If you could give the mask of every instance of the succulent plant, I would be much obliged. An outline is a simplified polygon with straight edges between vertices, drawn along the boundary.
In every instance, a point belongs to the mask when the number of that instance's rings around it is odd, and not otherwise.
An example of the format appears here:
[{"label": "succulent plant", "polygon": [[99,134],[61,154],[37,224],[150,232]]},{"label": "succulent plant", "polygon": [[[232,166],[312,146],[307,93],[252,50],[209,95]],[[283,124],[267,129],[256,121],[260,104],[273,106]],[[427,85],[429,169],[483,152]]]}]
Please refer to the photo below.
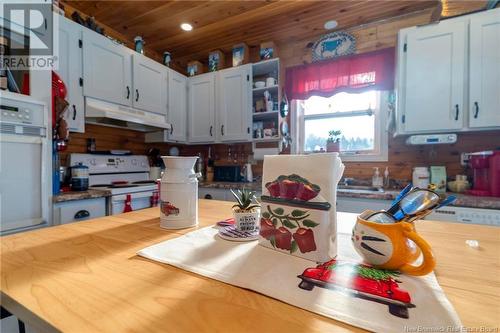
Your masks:
[{"label": "succulent plant", "polygon": [[256,201],[255,192],[250,190],[246,189],[243,187],[242,189],[237,191],[239,193],[235,193],[232,189],[231,191],[237,202],[237,204],[233,205],[233,208],[239,208],[240,211],[251,211],[252,209],[260,207],[260,205],[259,204],[255,204],[252,202]]}]

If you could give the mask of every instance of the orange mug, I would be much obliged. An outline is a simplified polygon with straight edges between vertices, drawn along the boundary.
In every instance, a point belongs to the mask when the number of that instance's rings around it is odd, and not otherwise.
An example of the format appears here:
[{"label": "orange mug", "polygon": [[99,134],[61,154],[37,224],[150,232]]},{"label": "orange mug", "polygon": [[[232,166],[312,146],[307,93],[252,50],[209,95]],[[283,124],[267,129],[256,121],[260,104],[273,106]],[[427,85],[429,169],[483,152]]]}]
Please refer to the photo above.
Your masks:
[{"label": "orange mug", "polygon": [[[359,215],[353,230],[351,239],[356,250],[360,254],[364,261],[377,268],[393,270],[398,270],[409,275],[424,275],[429,273],[434,269],[436,262],[430,246],[416,231],[413,223],[401,222],[386,224],[368,221],[366,219],[373,211],[366,211]],[[424,257],[420,265],[413,265],[420,255],[421,252]]]}]

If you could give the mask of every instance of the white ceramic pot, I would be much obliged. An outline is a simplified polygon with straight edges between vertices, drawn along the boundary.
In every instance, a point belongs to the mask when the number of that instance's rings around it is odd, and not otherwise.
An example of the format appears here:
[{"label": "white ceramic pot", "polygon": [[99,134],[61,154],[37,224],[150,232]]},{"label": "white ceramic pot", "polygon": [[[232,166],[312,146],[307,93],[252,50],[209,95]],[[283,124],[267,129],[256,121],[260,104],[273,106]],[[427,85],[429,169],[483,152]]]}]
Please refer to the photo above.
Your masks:
[{"label": "white ceramic pot", "polygon": [[178,229],[196,226],[198,223],[198,175],[193,169],[198,157],[190,157],[164,156],[162,158],[165,164],[165,171],[161,179],[160,200],[161,215],[160,220],[160,227],[168,229]]},{"label": "white ceramic pot", "polygon": [[233,215],[235,222],[236,228],[240,231],[253,233],[259,231],[260,223],[260,208],[255,208],[253,212],[238,212],[233,210]]}]

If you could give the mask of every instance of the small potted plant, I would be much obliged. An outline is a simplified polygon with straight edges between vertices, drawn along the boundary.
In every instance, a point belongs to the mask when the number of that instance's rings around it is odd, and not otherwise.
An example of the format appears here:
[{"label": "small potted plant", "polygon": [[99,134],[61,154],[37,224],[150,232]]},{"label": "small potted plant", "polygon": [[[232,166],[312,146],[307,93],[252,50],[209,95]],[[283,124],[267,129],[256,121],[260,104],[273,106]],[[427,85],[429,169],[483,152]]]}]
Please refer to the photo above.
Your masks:
[{"label": "small potted plant", "polygon": [[244,188],[236,193],[232,190],[231,191],[237,202],[233,207],[233,214],[235,222],[236,228],[240,231],[253,233],[259,231],[260,217],[260,205],[256,203],[255,192]]},{"label": "small potted plant", "polygon": [[327,140],[327,152],[340,152],[340,139],[341,131],[339,130],[332,130],[330,131],[329,132],[329,136]]}]

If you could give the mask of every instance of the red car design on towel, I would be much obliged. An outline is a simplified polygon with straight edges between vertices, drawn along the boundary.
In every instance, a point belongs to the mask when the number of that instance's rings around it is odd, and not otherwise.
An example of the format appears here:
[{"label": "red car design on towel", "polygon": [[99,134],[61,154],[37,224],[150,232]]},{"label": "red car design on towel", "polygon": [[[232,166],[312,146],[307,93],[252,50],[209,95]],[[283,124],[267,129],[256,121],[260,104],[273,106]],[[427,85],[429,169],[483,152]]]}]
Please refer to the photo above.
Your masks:
[{"label": "red car design on towel", "polygon": [[302,274],[298,276],[302,280],[299,285],[300,289],[311,290],[316,286],[343,291],[355,297],[356,297],[388,305],[391,314],[401,318],[409,318],[408,308],[412,308],[416,306],[411,303],[411,298],[409,293],[398,286],[402,282],[395,279],[400,273],[394,271],[382,270],[376,269],[366,265],[355,263],[339,261],[333,259],[314,268],[307,268]]}]

